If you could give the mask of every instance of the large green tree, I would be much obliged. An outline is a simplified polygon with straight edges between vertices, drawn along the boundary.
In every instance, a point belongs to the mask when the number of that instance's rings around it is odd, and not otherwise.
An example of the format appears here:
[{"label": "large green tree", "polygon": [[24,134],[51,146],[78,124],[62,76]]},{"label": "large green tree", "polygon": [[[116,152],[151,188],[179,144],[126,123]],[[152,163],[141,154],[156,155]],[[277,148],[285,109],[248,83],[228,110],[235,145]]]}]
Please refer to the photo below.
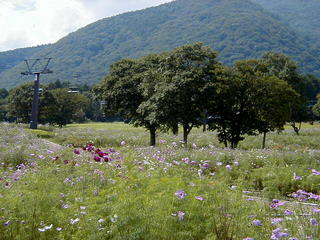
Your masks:
[{"label": "large green tree", "polygon": [[29,82],[10,90],[8,98],[9,108],[9,113],[8,113],[11,118],[15,118],[18,122],[28,123],[30,120],[32,104],[33,94],[33,82]]},{"label": "large green tree", "polygon": [[49,123],[56,124],[61,127],[73,121],[77,122],[81,122],[85,112],[89,105],[89,99],[83,95],[79,93],[70,93],[68,89],[61,88],[63,89],[55,89],[50,91],[48,98],[52,99],[51,104],[49,103],[43,107],[44,113],[43,111],[43,116]]},{"label": "large green tree", "polygon": [[151,93],[153,95],[154,82],[159,80],[157,69],[161,60],[161,55],[151,55],[141,59],[124,59],[113,64],[110,69],[110,74],[99,84],[94,89],[96,96],[105,103],[104,110],[107,115],[113,115],[117,114],[128,120],[135,126],[141,126],[146,128],[150,134],[150,145],[155,146],[156,132],[160,125],[154,114],[156,111],[147,104],[144,103],[149,99]]},{"label": "large green tree", "polygon": [[298,135],[301,128],[301,122],[307,120],[307,109],[306,86],[305,81],[303,76],[299,73],[297,64],[288,56],[284,54],[277,53],[271,52],[267,52],[262,58],[263,64],[267,65],[267,71],[264,73],[269,76],[275,76],[282,80],[286,81],[298,94],[295,101],[291,103],[291,115],[290,124]]},{"label": "large green tree", "polygon": [[165,124],[169,127],[173,127],[179,124],[183,127],[183,140],[186,145],[188,141],[188,136],[193,127],[201,125],[203,122],[201,119],[209,105],[214,92],[214,85],[215,77],[212,70],[216,68],[219,64],[216,59],[217,53],[210,48],[204,46],[200,43],[196,43],[177,48],[169,53],[162,62],[160,67],[161,79],[157,84],[155,93],[151,100],[156,104],[157,103],[159,108],[165,119]]},{"label": "large green tree", "polygon": [[245,61],[237,62],[235,66],[231,68],[227,67],[222,67],[216,72],[217,76],[216,87],[215,104],[211,106],[210,111],[211,118],[210,129],[218,131],[218,138],[227,147],[229,142],[231,148],[236,148],[239,142],[244,139],[244,135],[254,135],[260,133],[266,133],[278,129],[282,129],[283,126],[290,117],[290,106],[289,102],[297,97],[295,91],[284,81],[274,76],[266,76],[259,68],[263,69],[258,60]]}]

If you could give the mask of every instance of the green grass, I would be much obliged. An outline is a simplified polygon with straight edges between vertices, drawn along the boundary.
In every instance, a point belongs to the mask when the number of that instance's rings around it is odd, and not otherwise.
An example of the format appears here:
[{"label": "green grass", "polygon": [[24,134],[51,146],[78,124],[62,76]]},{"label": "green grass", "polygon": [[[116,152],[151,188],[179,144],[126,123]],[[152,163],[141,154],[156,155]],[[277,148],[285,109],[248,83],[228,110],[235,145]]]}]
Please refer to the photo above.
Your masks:
[{"label": "green grass", "polygon": [[[312,209],[320,207],[316,205],[302,205],[291,195],[300,189],[320,195],[320,176],[312,174],[312,169],[320,170],[319,128],[303,129],[299,137],[289,129],[280,134],[274,133],[268,135],[267,150],[259,150],[261,136],[247,137],[237,150],[223,149],[217,140],[215,133],[209,132],[203,133],[199,128],[192,131],[188,148],[183,148],[179,142],[181,136],[159,133],[158,140],[164,140],[155,147],[148,147],[148,133],[141,129],[137,129],[123,123],[91,123],[80,125],[73,124],[61,129],[47,126],[40,126],[39,130],[27,130],[18,125],[0,124],[0,240],[25,239],[152,239],[180,239],[241,240],[247,237],[264,240],[270,239],[273,230],[281,226],[292,237],[303,239],[310,235],[315,239],[320,239],[319,227],[310,224],[311,218],[320,222],[320,214],[314,213]],[[79,149],[90,141],[101,149],[108,152],[113,161],[106,163],[95,162],[89,152]],[[66,147],[52,151],[51,145],[40,141],[38,137],[57,142]],[[274,208],[270,207],[273,198],[289,201],[285,205]],[[175,194],[179,189],[186,192],[185,198],[179,199]],[[283,218],[283,222],[272,226],[271,221],[275,217]],[[260,220],[263,226],[254,226],[252,220]],[[284,215],[285,209],[294,211],[293,215]],[[79,155],[73,153],[74,147],[81,151]],[[317,204],[320,202],[311,199],[307,203]],[[301,176],[300,180],[293,179],[296,175]],[[178,146],[174,146],[171,142],[176,142]],[[204,197],[200,201],[195,197]],[[76,219],[80,220],[71,224]],[[121,141],[127,142],[121,145]]]}]

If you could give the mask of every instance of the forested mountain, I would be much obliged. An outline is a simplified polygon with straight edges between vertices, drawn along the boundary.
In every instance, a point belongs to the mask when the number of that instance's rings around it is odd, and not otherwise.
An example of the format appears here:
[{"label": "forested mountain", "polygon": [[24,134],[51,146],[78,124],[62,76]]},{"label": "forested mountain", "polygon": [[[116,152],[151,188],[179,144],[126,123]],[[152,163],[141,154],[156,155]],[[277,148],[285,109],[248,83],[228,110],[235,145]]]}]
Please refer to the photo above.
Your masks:
[{"label": "forested mountain", "polygon": [[280,17],[281,20],[286,22],[297,31],[303,33],[307,36],[314,39],[314,40],[318,41],[320,37],[320,0],[252,0],[262,5],[262,7]]},{"label": "forested mountain", "polygon": [[25,59],[29,58],[30,57],[43,49],[49,45],[43,45],[41,46],[25,48],[22,48],[14,50],[2,52],[0,52],[0,73],[13,67]]},{"label": "forested mountain", "polygon": [[[232,64],[235,60],[260,57],[265,51],[274,51],[288,54],[298,61],[303,70],[308,73],[320,75],[320,59],[319,55],[320,49],[315,47],[303,36],[296,32],[293,28],[276,16],[263,9],[260,5],[249,0],[176,0],[176,1],[147,9],[123,14],[98,21],[70,34],[54,44],[50,45],[36,53],[32,58],[49,56],[53,58],[50,68],[55,73],[43,76],[43,81],[49,81],[59,79],[63,81],[78,82],[93,84],[99,81],[107,74],[110,64],[122,58],[130,58],[172,49],[183,44],[195,42],[202,42],[219,52],[220,60],[227,64]],[[11,88],[33,78],[23,77],[18,74],[25,69],[24,63],[0,73],[0,87]]]}]

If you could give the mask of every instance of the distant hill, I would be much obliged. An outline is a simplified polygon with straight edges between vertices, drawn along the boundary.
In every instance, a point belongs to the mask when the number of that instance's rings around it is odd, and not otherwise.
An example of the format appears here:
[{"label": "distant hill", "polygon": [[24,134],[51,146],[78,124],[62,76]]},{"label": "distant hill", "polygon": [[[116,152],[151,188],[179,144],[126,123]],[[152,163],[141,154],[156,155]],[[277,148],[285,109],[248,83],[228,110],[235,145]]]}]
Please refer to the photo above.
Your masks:
[{"label": "distant hill", "polygon": [[13,50],[2,52],[0,52],[0,73],[9,69],[15,66],[21,62],[22,61],[30,57],[36,53],[42,50],[48,46],[49,45],[43,45],[41,46],[34,47],[15,49],[17,50]]},{"label": "distant hill", "polygon": [[293,28],[298,32],[300,32],[317,41],[319,41],[320,35],[320,0],[252,0],[254,1],[262,6],[262,7],[280,17],[281,20],[286,22]]},{"label": "distant hill", "polygon": [[[226,64],[230,64],[239,59],[260,57],[265,51],[273,51],[285,53],[293,57],[301,66],[304,72],[320,75],[320,46],[316,47],[313,43],[280,18],[262,8],[262,6],[249,0],[178,0],[160,6],[123,14],[113,17],[100,20],[68,35],[56,43],[43,48],[33,55],[33,58],[47,56],[54,57],[50,66],[54,74],[44,75],[42,79],[46,82],[58,79],[72,82],[93,84],[98,82],[107,74],[110,64],[122,58],[132,58],[171,49],[184,44],[195,42],[201,42],[220,52],[220,60]],[[19,73],[25,69],[24,64],[19,64],[12,68],[0,73],[0,87],[11,88],[33,78],[20,76]]]}]

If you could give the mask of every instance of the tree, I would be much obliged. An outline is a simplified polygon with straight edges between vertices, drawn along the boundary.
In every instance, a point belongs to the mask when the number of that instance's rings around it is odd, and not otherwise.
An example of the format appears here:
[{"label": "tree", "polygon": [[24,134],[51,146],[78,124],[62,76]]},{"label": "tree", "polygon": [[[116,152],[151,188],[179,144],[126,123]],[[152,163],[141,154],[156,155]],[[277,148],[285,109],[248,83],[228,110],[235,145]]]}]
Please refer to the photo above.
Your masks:
[{"label": "tree", "polygon": [[146,105],[145,102],[153,91],[152,89],[154,85],[153,82],[158,79],[155,74],[159,64],[161,57],[160,55],[151,55],[144,58],[135,60],[131,59],[123,59],[111,65],[110,74],[99,84],[93,89],[98,99],[105,101],[104,111],[108,115],[113,115],[118,114],[124,118],[129,119],[131,124],[144,127],[150,132],[150,145],[154,147],[156,138],[156,132],[159,126],[159,124],[156,118],[151,115],[155,113],[154,108],[152,112],[151,111],[150,105]]},{"label": "tree", "polygon": [[85,112],[89,105],[89,99],[83,95],[79,93],[69,93],[67,89],[55,89],[50,91],[53,97],[52,104],[47,106],[45,109],[47,109],[45,117],[49,123],[56,124],[60,127],[69,123],[73,121],[79,122],[78,116]]},{"label": "tree", "polygon": [[[269,76],[275,76],[282,80],[286,81],[299,95],[297,96],[296,101],[292,102],[291,109],[291,115],[292,117],[290,121],[294,130],[298,135],[301,128],[301,122],[307,119],[307,98],[305,97],[306,93],[306,88],[305,81],[302,75],[298,73],[298,68],[297,64],[286,55],[278,53],[269,52],[265,54],[262,58],[263,63],[267,65],[267,71],[264,73]],[[299,122],[299,126],[295,125]]]},{"label": "tree", "polygon": [[320,117],[320,93],[317,97],[317,103],[312,107],[312,111],[316,116]]},{"label": "tree", "polygon": [[[66,124],[78,119],[76,119],[78,113],[85,112],[88,106],[89,101],[86,97],[81,94],[73,94],[68,92],[68,89],[60,89],[48,90],[46,86],[41,86],[42,90],[39,101],[39,122],[42,123],[58,124],[61,127]],[[27,83],[22,85],[11,90],[8,97],[9,107],[9,116],[16,119],[19,122],[28,123],[30,120],[32,104],[33,94],[33,83]]]},{"label": "tree", "polygon": [[169,52],[167,56],[162,62],[160,67],[161,79],[155,87],[155,93],[150,101],[158,104],[158,108],[162,114],[164,119],[163,123],[168,127],[173,129],[177,124],[181,124],[183,128],[183,140],[186,145],[188,141],[188,135],[194,126],[198,126],[202,124],[200,117],[204,114],[210,103],[209,99],[213,94],[213,82],[216,80],[212,71],[218,64],[216,58],[218,54],[208,47],[203,46],[201,43],[195,43],[177,48],[171,52]]},{"label": "tree", "polygon": [[32,104],[33,94],[33,83],[29,82],[10,90],[8,98],[9,106],[9,116],[16,119],[19,122],[28,123],[30,120]]},{"label": "tree", "polygon": [[291,119],[291,107],[299,96],[286,81],[280,79],[275,76],[269,76],[265,74],[268,65],[259,59],[260,60],[248,60],[238,61],[236,64],[236,68],[241,74],[243,78],[251,78],[249,77],[257,78],[257,85],[255,102],[259,123],[258,121],[257,130],[261,133],[263,133],[263,139],[262,148],[265,148],[266,134],[271,131],[277,130],[282,132],[284,124]]},{"label": "tree", "polygon": [[218,131],[218,138],[227,147],[229,142],[231,148],[236,148],[239,142],[243,140],[245,134],[252,135],[260,133],[264,133],[264,137],[267,132],[283,128],[283,126],[290,117],[290,108],[288,103],[298,95],[295,92],[285,81],[281,80],[274,76],[267,76],[260,71],[263,67],[258,60],[238,61],[233,68],[223,67],[217,71],[217,75],[215,103],[211,108],[209,112],[212,117],[209,129]]}]

